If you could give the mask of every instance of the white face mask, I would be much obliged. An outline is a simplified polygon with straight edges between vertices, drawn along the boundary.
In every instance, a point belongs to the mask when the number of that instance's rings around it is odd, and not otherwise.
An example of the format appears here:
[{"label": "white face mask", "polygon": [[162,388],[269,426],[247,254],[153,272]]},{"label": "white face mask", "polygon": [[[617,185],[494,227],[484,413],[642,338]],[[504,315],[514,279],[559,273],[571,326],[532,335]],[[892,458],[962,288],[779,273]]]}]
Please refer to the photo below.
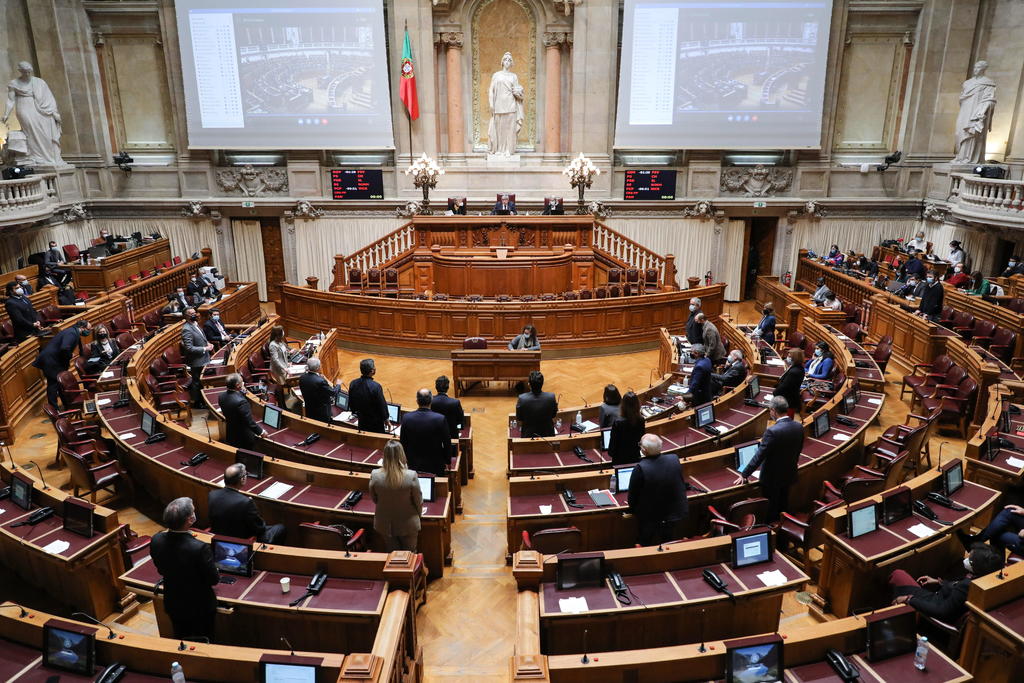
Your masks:
[{"label": "white face mask", "polygon": [[690,304],[689,307],[689,311],[692,312],[696,310],[696,306],[692,304]]},{"label": "white face mask", "polygon": [[793,361],[791,357],[786,357],[785,359],[785,363],[787,366],[792,365],[792,363]]},{"label": "white face mask", "polygon": [[962,268],[960,267],[955,267],[954,270],[954,272],[958,273],[962,271]]},{"label": "white face mask", "polygon": [[967,572],[972,573],[973,573],[973,570],[970,561],[969,556],[965,557],[963,561],[963,565]]},{"label": "white face mask", "polygon": [[24,292],[23,288],[18,287],[13,290],[14,295],[17,296],[23,296]]},{"label": "white face mask", "polygon": [[212,318],[215,321],[219,321],[220,319],[220,315],[213,315]]}]

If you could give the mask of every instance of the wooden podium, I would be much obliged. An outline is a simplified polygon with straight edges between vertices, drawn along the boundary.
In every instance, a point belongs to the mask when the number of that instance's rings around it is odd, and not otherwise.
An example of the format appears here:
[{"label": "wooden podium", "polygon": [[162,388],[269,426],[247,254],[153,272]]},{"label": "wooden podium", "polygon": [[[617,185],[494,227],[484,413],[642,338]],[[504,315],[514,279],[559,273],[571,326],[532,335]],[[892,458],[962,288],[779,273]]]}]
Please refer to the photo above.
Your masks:
[{"label": "wooden podium", "polygon": [[531,371],[540,369],[541,352],[503,349],[459,349],[451,351],[452,373],[456,398],[463,393],[463,383],[469,383],[495,381],[506,381],[510,384],[521,381],[526,381]]}]

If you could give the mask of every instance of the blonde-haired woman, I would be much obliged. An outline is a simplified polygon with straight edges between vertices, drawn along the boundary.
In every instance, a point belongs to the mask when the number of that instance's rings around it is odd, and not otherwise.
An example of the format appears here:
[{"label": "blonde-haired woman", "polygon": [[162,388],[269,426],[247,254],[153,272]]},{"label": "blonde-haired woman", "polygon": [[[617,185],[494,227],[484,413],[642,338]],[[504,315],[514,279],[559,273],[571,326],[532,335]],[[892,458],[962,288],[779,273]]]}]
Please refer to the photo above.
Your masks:
[{"label": "blonde-haired woman", "polygon": [[416,473],[408,468],[405,452],[400,442],[391,439],[384,448],[382,466],[371,473],[369,488],[370,494],[376,506],[374,517],[374,529],[385,541],[387,551],[402,550],[416,552],[418,535],[421,526],[422,496]]},{"label": "blonde-haired woman", "polygon": [[285,339],[284,328],[277,324],[272,329],[268,346],[270,358],[270,372],[271,378],[276,386],[276,397],[279,406],[285,407],[287,392],[288,369],[290,352]]}]

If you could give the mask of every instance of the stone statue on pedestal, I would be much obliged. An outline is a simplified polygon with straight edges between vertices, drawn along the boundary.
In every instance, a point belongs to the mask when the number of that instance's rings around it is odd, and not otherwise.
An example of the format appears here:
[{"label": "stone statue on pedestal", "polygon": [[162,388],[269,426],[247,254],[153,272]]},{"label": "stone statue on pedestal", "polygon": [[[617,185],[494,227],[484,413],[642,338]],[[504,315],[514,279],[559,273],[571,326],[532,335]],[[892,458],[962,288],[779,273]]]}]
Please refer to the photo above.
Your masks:
[{"label": "stone statue on pedestal", "polygon": [[19,164],[43,167],[65,167],[69,165],[62,159],[60,149],[61,119],[54,96],[45,81],[33,75],[33,66],[27,62],[23,61],[18,64],[19,77],[9,82],[6,104],[2,120],[6,124],[12,111],[16,112],[21,128],[21,136],[12,134],[8,144],[9,149],[16,154]]},{"label": "stone statue on pedestal", "polygon": [[489,153],[509,156],[514,156],[518,134],[524,121],[523,105],[524,89],[519,83],[517,75],[510,70],[513,63],[512,54],[507,51],[502,58],[502,70],[493,74],[489,91],[489,104],[491,111],[491,118],[488,129]]},{"label": "stone statue on pedestal", "polygon": [[977,164],[984,162],[987,133],[991,128],[992,116],[996,101],[995,97],[996,85],[992,79],[984,75],[988,65],[986,61],[976,62],[973,71],[973,77],[964,82],[960,96],[960,110],[957,118],[955,142],[956,154],[952,164]]}]

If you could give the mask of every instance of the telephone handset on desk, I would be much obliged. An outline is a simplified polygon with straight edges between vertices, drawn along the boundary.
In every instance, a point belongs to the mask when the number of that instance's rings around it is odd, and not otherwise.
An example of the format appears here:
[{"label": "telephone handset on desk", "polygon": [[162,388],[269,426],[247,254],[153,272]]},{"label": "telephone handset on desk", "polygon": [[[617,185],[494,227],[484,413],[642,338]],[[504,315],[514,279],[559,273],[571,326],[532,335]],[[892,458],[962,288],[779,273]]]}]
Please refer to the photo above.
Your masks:
[{"label": "telephone handset on desk", "polygon": [[127,666],[118,662],[114,662],[106,667],[102,673],[95,679],[95,683],[116,683],[123,678],[127,670]]},{"label": "telephone handset on desk", "polygon": [[860,672],[856,665],[851,662],[840,652],[834,648],[830,648],[826,653],[826,661],[833,669],[838,677],[845,683],[850,683],[860,680]]},{"label": "telephone handset on desk", "polygon": [[913,511],[925,518],[943,525],[949,526],[953,523],[940,519],[930,507],[923,501],[918,500],[914,500],[912,506]]},{"label": "telephone handset on desk", "polygon": [[943,494],[936,492],[929,492],[926,497],[929,500],[955,511],[966,511],[970,509],[953,501]]},{"label": "telephone handset on desk", "polygon": [[319,595],[325,584],[328,576],[326,571],[319,571],[311,578],[307,586],[304,594],[288,604],[292,607],[296,606],[306,598],[315,595]]},{"label": "telephone handset on desk", "polygon": [[166,440],[167,436],[164,432],[157,432],[148,437],[143,442],[148,445],[151,444]]},{"label": "telephone handset on desk", "polygon": [[705,582],[717,591],[726,594],[735,603],[735,596],[729,591],[725,582],[711,569],[704,569],[702,572],[702,576]]},{"label": "telephone handset on desk", "polygon": [[584,506],[577,503],[576,499],[573,492],[569,488],[564,488],[561,494],[567,506],[573,508],[583,508]]},{"label": "telephone handset on desk", "polygon": [[1,500],[11,497],[11,487],[7,486],[0,489],[0,500]]},{"label": "telephone handset on desk", "polygon": [[593,463],[594,461],[586,455],[582,447],[576,445],[573,449],[574,454],[581,460],[588,463]]},{"label": "telephone handset on desk", "polygon": [[611,586],[618,602],[624,605],[632,604],[628,586],[619,572],[612,570],[607,574],[607,579]]},{"label": "telephone handset on desk", "polygon": [[31,513],[27,519],[17,522],[11,525],[11,528],[27,525],[35,525],[51,517],[56,513],[53,507],[43,507]]},{"label": "telephone handset on desk", "polygon": [[181,464],[187,466],[194,467],[208,460],[209,456],[204,452],[199,452],[190,457],[188,461],[182,461]]},{"label": "telephone handset on desk", "polygon": [[714,437],[718,437],[722,434],[714,427],[710,425],[705,425],[701,430]]},{"label": "telephone handset on desk", "polygon": [[343,509],[351,509],[363,498],[363,492],[357,490],[349,493],[344,500],[341,505]]}]

